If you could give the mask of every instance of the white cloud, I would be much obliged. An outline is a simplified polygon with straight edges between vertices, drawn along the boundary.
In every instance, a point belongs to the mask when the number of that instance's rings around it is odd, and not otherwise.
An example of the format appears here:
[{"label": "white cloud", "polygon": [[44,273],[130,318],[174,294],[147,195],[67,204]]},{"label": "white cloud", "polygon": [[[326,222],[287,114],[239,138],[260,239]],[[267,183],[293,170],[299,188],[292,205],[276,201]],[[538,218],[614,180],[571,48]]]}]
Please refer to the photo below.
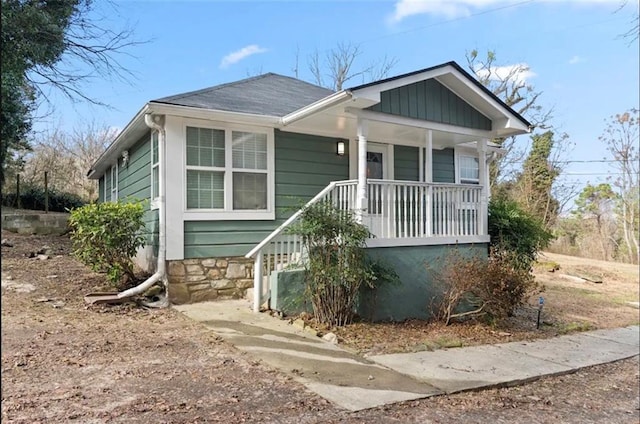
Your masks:
[{"label": "white cloud", "polygon": [[577,55],[575,55],[569,59],[568,63],[572,65],[575,64],[582,63],[580,62],[585,62],[585,59]]},{"label": "white cloud", "polygon": [[268,50],[255,44],[253,44],[244,47],[225,56],[223,58],[220,64],[220,68],[226,68],[252,55],[266,52]]},{"label": "white cloud", "polygon": [[518,63],[520,64],[515,64],[495,67],[491,68],[491,72],[485,69],[481,69],[477,71],[478,76],[483,77],[489,76],[490,79],[499,81],[507,79],[512,79],[521,83],[526,83],[530,79],[536,76],[536,74],[530,70],[529,66],[525,63]]},{"label": "white cloud", "polygon": [[508,3],[508,1],[502,0],[398,0],[395,5],[395,9],[390,19],[391,23],[396,23],[410,16],[421,14],[430,14],[442,16],[449,19],[468,16],[472,13],[472,8],[478,8],[499,2]]},{"label": "white cloud", "polygon": [[[486,8],[492,5],[495,7],[515,5],[521,1],[515,0],[396,0],[394,11],[389,18],[390,23],[397,23],[406,18],[414,15],[425,14],[429,14],[450,19],[469,16],[473,13]],[[561,2],[579,4],[615,4],[620,3],[620,0],[542,0],[542,2],[553,3]]]}]

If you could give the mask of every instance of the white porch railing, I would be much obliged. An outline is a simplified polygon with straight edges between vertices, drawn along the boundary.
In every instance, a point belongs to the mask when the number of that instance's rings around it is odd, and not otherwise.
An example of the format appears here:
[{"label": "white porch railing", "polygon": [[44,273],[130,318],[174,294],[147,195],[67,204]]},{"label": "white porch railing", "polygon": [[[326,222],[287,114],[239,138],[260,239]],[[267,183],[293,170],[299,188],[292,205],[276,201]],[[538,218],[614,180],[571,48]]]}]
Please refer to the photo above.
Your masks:
[{"label": "white porch railing", "polygon": [[[259,308],[268,292],[267,284],[263,284],[263,276],[268,278],[273,270],[281,270],[288,266],[303,263],[304,254],[302,240],[299,235],[286,233],[286,229],[298,221],[304,209],[300,209],[249,252],[244,257],[255,257],[254,270],[254,293],[253,306],[254,312],[259,312]],[[305,207],[324,201],[328,201],[340,210],[355,210],[357,189],[357,180],[335,181],[330,184],[307,203]]]},{"label": "white porch railing", "polygon": [[386,180],[368,180],[368,213],[364,221],[376,237],[385,239],[400,238],[472,236],[483,235],[484,213],[481,200],[482,190],[481,186],[429,183]]},{"label": "white porch railing", "polygon": [[[363,216],[363,222],[378,239],[423,238],[440,238],[459,236],[476,236],[485,234],[484,221],[486,205],[482,205],[482,188],[478,186],[385,180],[367,180],[368,210]],[[258,312],[263,300],[268,294],[268,289],[263,280],[276,270],[281,270],[289,266],[304,263],[305,254],[301,237],[295,234],[290,234],[285,230],[298,221],[302,213],[300,209],[244,256],[254,258],[254,311]],[[356,211],[357,201],[357,180],[332,182],[304,206],[308,206],[323,201],[328,201],[340,210]]]}]

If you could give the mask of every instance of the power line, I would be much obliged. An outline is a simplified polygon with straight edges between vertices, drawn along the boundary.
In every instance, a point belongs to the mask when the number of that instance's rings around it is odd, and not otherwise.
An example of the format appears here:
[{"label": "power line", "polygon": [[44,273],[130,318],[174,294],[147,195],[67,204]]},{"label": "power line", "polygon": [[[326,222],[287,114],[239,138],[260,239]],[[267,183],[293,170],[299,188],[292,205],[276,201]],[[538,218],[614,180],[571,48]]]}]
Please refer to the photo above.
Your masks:
[{"label": "power line", "polygon": [[[603,176],[620,175],[624,175],[627,173],[594,173],[586,172],[582,173],[578,172],[570,172],[566,173],[562,173],[559,175],[578,176]],[[640,173],[635,172],[637,173],[631,173],[629,174],[636,175],[640,175]]]}]

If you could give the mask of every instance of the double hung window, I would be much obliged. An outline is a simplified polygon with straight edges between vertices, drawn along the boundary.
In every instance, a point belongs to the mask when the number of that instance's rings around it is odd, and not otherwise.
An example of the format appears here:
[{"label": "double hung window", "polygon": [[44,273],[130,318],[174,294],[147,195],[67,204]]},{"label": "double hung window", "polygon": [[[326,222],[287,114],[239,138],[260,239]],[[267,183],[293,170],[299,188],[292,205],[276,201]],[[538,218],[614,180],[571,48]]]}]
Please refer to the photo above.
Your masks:
[{"label": "double hung window", "polygon": [[459,179],[461,184],[479,184],[479,161],[477,156],[472,156],[460,155],[458,160],[459,172]]},{"label": "double hung window", "polygon": [[186,208],[188,212],[220,212],[241,213],[236,218],[242,216],[249,217],[252,212],[256,213],[256,219],[265,219],[269,217],[260,214],[268,213],[271,209],[270,167],[269,138],[266,132],[247,131],[232,129],[205,128],[186,126]]}]

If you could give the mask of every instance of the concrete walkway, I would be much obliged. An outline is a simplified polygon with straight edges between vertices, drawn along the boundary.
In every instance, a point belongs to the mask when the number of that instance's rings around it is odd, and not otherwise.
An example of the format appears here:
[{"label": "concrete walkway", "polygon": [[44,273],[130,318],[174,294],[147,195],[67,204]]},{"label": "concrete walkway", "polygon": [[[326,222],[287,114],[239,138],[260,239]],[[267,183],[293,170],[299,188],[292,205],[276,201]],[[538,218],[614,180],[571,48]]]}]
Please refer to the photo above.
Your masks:
[{"label": "concrete walkway", "polygon": [[294,325],[266,314],[253,314],[246,300],[212,302],[175,306],[177,310],[206,325],[240,350],[289,375],[312,391],[345,409],[356,411],[396,402],[473,389],[514,385],[544,376],[572,372],[580,368],[620,360],[640,354],[640,330],[638,326],[609,330],[601,330],[530,342],[518,342],[413,353],[371,356],[364,358],[325,341]]}]

